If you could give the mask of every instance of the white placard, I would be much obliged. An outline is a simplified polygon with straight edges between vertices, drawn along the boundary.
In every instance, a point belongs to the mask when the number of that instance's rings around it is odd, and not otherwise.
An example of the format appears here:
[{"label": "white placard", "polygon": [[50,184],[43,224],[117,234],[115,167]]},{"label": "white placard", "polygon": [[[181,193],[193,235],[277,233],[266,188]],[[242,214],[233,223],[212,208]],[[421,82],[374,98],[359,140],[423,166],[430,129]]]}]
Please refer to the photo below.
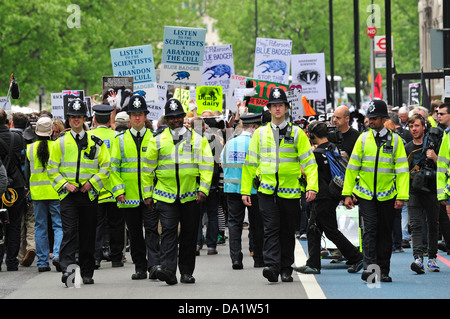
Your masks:
[{"label": "white placard", "polygon": [[285,84],[289,84],[289,67],[292,48],[292,41],[290,40],[271,39],[263,38],[256,38],[254,68],[254,74],[253,76],[255,79]]},{"label": "white placard", "polygon": [[300,83],[302,87],[302,95],[306,97],[309,100],[326,99],[326,81],[325,58],[324,53],[318,53],[314,54],[307,54],[291,55],[292,81]]}]

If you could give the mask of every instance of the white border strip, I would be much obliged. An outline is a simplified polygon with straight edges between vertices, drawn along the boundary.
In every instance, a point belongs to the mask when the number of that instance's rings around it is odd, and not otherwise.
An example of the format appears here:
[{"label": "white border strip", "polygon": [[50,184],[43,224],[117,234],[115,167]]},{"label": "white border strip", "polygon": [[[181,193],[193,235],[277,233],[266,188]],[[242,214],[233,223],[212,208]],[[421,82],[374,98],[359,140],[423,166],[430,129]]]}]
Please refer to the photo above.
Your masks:
[{"label": "white border strip", "polygon": [[[308,299],[327,299],[316,279],[314,274],[302,274],[297,272],[298,277],[304,288],[307,295]],[[296,266],[301,266],[306,264],[307,258],[302,246],[298,239],[296,239],[295,254],[295,260]]]}]

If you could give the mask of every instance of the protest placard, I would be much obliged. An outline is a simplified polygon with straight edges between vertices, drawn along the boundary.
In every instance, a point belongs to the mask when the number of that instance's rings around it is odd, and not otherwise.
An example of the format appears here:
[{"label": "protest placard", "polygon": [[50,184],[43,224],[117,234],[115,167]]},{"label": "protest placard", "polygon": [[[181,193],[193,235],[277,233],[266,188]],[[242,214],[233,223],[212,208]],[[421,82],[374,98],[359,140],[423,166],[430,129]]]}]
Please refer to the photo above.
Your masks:
[{"label": "protest placard", "polygon": [[176,86],[197,86],[201,85],[203,65],[203,59],[205,43],[206,29],[168,26],[165,26],[164,34],[163,47],[161,66],[160,83],[169,84]]},{"label": "protest placard", "polygon": [[255,79],[247,79],[247,81],[251,81],[252,85],[256,90],[256,94],[252,97],[247,98],[247,102],[248,112],[255,113],[262,113],[264,107],[267,103],[269,98],[270,92],[272,88],[277,87],[282,89],[287,92],[288,86],[283,84]]},{"label": "protest placard", "polygon": [[152,45],[143,45],[139,46],[129,47],[124,48],[112,49],[110,51],[114,76],[133,76],[133,92],[142,91],[141,94],[145,99],[147,103],[157,103],[158,95],[156,85],[156,76],[152,49]]},{"label": "protest placard", "polygon": [[222,86],[201,86],[196,88],[196,94],[197,114],[201,116],[202,111],[209,110],[213,112],[216,111],[223,112],[223,107]]},{"label": "protest placard", "polygon": [[307,97],[307,100],[326,99],[326,81],[325,58],[323,53],[317,53],[315,54],[300,54],[291,56],[292,81],[300,83],[302,87],[302,94]]},{"label": "protest placard", "polygon": [[231,77],[234,73],[234,63],[233,59],[232,44],[227,45],[213,46],[206,46],[204,52],[203,68],[202,79],[201,85],[212,86],[222,86],[224,93],[228,92]]},{"label": "protest placard", "polygon": [[292,44],[291,40],[270,39],[264,38],[256,38],[254,68],[254,78],[261,80],[285,84],[289,84],[289,72]]}]

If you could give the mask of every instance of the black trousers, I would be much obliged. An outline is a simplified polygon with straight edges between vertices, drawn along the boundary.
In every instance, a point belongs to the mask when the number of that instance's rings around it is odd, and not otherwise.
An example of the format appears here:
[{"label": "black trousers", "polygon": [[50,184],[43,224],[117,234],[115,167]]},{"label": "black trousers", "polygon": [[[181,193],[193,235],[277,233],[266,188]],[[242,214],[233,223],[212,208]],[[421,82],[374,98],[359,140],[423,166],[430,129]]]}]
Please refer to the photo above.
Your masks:
[{"label": "black trousers", "polygon": [[79,254],[79,264],[82,277],[92,277],[94,272],[95,262],[94,255],[98,205],[98,200],[90,201],[88,193],[75,192],[77,193],[69,193],[61,202],[60,206],[63,235],[60,251],[60,262],[63,273],[68,266],[76,263],[75,255],[78,249]]},{"label": "black trousers", "polygon": [[268,195],[258,192],[259,209],[263,218],[264,232],[263,255],[264,263],[268,266],[274,267],[275,271],[288,274],[292,273],[292,265],[294,262],[295,238],[295,219],[300,209],[300,199],[287,199],[272,195]]},{"label": "black trousers", "polygon": [[[228,209],[228,219],[229,239],[230,255],[232,262],[237,261],[242,261],[243,256],[242,251],[242,231],[245,214],[245,206],[242,200],[242,195],[235,193],[227,193],[226,197]],[[263,256],[262,252],[264,233],[262,217],[259,211],[258,197],[256,194],[251,196],[252,206],[247,207],[250,227],[253,253],[253,259],[257,262],[263,262]]]},{"label": "black trousers", "polygon": [[111,202],[99,203],[98,207],[97,224],[96,239],[95,260],[101,260],[103,256],[103,245],[108,241],[110,250],[109,257],[111,261],[120,262],[123,257],[123,251],[125,243],[125,222],[123,214],[115,201]]},{"label": "black trousers", "polygon": [[385,201],[379,201],[375,199],[369,200],[358,198],[360,209],[360,216],[362,217],[363,233],[362,237],[363,257],[363,264],[365,269],[372,264],[379,266],[382,274],[389,274],[390,268],[390,260],[392,253],[392,233],[395,214],[394,203],[395,205],[395,198]]},{"label": "black trousers", "polygon": [[[159,215],[162,230],[161,237],[161,266],[166,269],[175,273],[177,268],[177,254],[178,256],[178,267],[181,274],[187,274],[192,275],[195,269],[196,247],[200,216],[201,215],[200,206],[195,200],[184,203],[177,201],[173,203],[166,203],[159,200],[156,204],[156,210]],[[178,225],[180,225],[180,232],[178,236]]]},{"label": "black trousers", "polygon": [[155,210],[151,210],[142,202],[138,207],[126,208],[120,208],[124,215],[129,234],[130,244],[130,249],[132,260],[135,265],[136,272],[145,272],[151,267],[160,264],[160,245],[159,247],[160,237],[158,231],[158,216]]},{"label": "black trousers", "polygon": [[328,199],[318,199],[312,202],[311,215],[308,224],[307,234],[308,242],[308,253],[309,257],[306,264],[313,268],[321,269],[321,258],[320,254],[321,248],[321,239],[323,232],[329,240],[333,242],[350,264],[354,264],[363,258],[362,253],[339,231],[336,216],[336,208],[339,202],[338,200]]},{"label": "black trousers", "polygon": [[20,245],[21,223],[22,216],[23,216],[26,209],[26,205],[25,188],[17,188],[13,189],[17,192],[17,201],[10,207],[3,207],[7,209],[9,217],[9,224],[0,225],[4,244],[0,244],[0,266],[4,258],[8,270],[17,270],[18,268],[19,262],[17,258],[19,251]]}]

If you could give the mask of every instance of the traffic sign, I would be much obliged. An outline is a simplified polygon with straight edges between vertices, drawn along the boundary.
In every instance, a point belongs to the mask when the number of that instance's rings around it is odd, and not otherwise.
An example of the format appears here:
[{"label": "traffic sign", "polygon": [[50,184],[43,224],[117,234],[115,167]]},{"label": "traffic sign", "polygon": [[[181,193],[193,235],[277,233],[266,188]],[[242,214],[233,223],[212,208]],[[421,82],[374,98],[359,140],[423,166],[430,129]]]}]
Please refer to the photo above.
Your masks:
[{"label": "traffic sign", "polygon": [[366,34],[371,38],[372,38],[376,35],[377,31],[376,27],[372,26],[369,26],[366,30]]}]

